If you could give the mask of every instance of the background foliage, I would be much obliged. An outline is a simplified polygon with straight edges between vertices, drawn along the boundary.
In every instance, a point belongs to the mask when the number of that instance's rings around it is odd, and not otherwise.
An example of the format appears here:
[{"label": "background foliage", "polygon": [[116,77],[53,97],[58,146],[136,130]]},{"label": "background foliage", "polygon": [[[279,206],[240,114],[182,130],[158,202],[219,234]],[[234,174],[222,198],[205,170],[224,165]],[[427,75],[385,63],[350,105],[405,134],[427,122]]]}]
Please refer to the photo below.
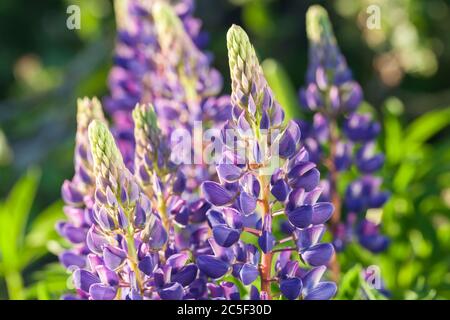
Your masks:
[{"label": "background foliage", "polygon": [[[264,70],[278,98],[286,108],[289,116],[303,117],[297,101],[297,90],[303,83],[307,59],[305,27],[305,11],[311,3],[320,3],[329,10],[339,43],[365,93],[366,108],[377,115],[385,127],[379,143],[388,158],[383,173],[386,188],[392,192],[392,197],[383,212],[383,228],[392,239],[389,251],[376,256],[353,245],[340,257],[343,273],[337,299],[382,299],[381,295],[367,287],[361,276],[361,269],[371,265],[379,266],[389,297],[399,299],[450,299],[450,291],[450,86],[450,4],[443,0],[365,0],[345,1],[249,0],[198,0],[196,15],[202,19],[210,37],[209,50],[215,55],[215,63],[224,76],[226,90],[230,91],[225,38],[226,31],[232,23],[239,23],[249,32],[264,66]],[[77,96],[106,94],[106,77],[110,66],[114,37],[114,10],[109,0],[43,0],[37,1],[1,0],[0,8],[0,299],[57,299],[67,286],[67,275],[57,262],[56,255],[63,244],[54,231],[54,223],[63,216],[59,192],[62,181],[73,174],[72,160],[75,129],[75,100]],[[380,30],[365,29],[366,7],[372,4],[380,5],[382,21]],[[66,28],[66,9],[69,4],[78,4],[81,9],[81,29],[72,31]]]}]

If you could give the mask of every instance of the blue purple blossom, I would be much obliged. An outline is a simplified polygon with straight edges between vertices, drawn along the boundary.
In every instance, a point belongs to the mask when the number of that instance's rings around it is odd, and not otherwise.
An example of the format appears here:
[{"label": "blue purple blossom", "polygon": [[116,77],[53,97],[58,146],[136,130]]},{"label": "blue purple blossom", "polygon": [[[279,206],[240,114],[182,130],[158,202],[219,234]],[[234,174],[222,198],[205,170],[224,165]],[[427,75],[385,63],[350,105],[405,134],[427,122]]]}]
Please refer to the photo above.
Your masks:
[{"label": "blue purple blossom", "polygon": [[[71,247],[59,256],[63,265],[72,272],[75,294],[66,298],[101,300],[184,299],[331,299],[337,291],[335,283],[321,280],[334,253],[333,245],[322,241],[326,229],[325,224],[333,215],[334,207],[323,194],[318,165],[308,151],[299,126],[295,121],[285,122],[284,112],[268,85],[247,34],[240,27],[232,26],[227,35],[232,91],[231,97],[218,97],[221,87],[221,77],[210,65],[210,57],[199,50],[198,28],[191,18],[191,2],[185,1],[175,7],[158,2],[147,7],[138,1],[130,0],[125,22],[121,22],[115,65],[110,77],[112,96],[106,100],[107,108],[112,114],[114,126],[110,132],[99,101],[86,99],[79,101],[74,178],[64,183],[62,190],[68,220],[58,224],[57,229],[70,243]],[[204,162],[194,165],[175,162],[171,135],[179,128],[190,134],[199,119],[208,127],[221,128],[219,159],[212,173]],[[360,166],[370,171],[377,167],[377,161],[371,161],[370,150],[368,146],[359,156]],[[382,200],[377,194],[378,190],[375,185],[359,210]],[[361,225],[367,234],[369,244],[378,229],[370,225]],[[287,234],[285,239],[273,231],[276,223],[282,223]],[[359,197],[356,186],[349,196]],[[350,124],[347,131],[360,136]],[[244,234],[254,237],[251,242]]]},{"label": "blue purple blossom", "polygon": [[[313,114],[311,121],[298,121],[303,132],[302,139],[314,163],[322,166],[326,173],[321,184],[325,188],[320,200],[333,202],[336,212],[331,221],[335,239],[334,244],[338,250],[342,250],[347,242],[355,238],[367,249],[376,252],[384,250],[388,244],[388,239],[380,233],[379,228],[365,218],[367,210],[373,208],[381,208],[388,199],[388,193],[381,190],[381,179],[374,176],[383,165],[385,156],[376,149],[376,141],[381,125],[372,119],[371,114],[362,112],[359,107],[363,99],[362,89],[354,79],[347,63],[338,46],[326,12],[321,6],[312,6],[307,12],[307,29],[310,46],[309,62],[305,87],[299,91],[301,104]],[[353,167],[357,170],[358,176],[346,186],[346,193],[338,192],[340,176],[343,172],[352,170]]]},{"label": "blue purple blossom", "polygon": [[205,34],[201,32],[201,22],[192,16],[194,5],[193,0],[183,0],[172,6],[159,2],[145,4],[135,0],[129,0],[127,8],[127,23],[123,24],[118,32],[116,52],[114,64],[109,77],[110,96],[105,101],[106,107],[114,119],[114,132],[128,167],[132,168],[134,150],[133,123],[131,113],[137,103],[150,103],[154,105],[162,132],[170,137],[172,130],[178,128],[191,128],[194,121],[202,121],[206,124],[217,121],[222,122],[228,119],[230,106],[228,96],[219,96],[222,86],[222,78],[218,71],[211,67],[211,57],[200,50],[205,42]]},{"label": "blue purple blossom", "polygon": [[[227,37],[232,88],[233,117],[224,128],[222,135],[226,141],[230,132],[238,137],[237,141],[242,143],[245,150],[249,150],[248,157],[243,162],[234,143],[230,144],[224,143],[223,157],[217,167],[220,183],[210,181],[202,183],[202,192],[207,200],[214,206],[207,214],[214,240],[212,242],[214,254],[197,257],[199,269],[210,278],[220,278],[229,272],[246,285],[251,285],[259,276],[261,290],[257,294],[252,288],[252,297],[266,299],[274,298],[270,283],[278,283],[282,295],[288,299],[315,297],[307,293],[314,288],[322,292],[315,296],[326,299],[332,298],[336,290],[335,284],[326,282],[327,286],[320,290],[317,283],[307,283],[303,292],[303,281],[307,272],[306,268],[326,266],[334,253],[332,244],[320,243],[325,230],[324,223],[332,216],[333,208],[330,203],[317,203],[321,191],[318,186],[320,175],[315,164],[309,161],[307,152],[300,144],[300,129],[294,121],[284,124],[284,112],[273,96],[272,92],[265,79],[254,50],[245,32],[239,26],[233,26],[229,31]],[[277,239],[273,233],[272,227],[274,219],[287,219],[291,227],[291,234],[287,242],[291,243],[292,247],[280,246],[282,239]],[[244,231],[256,236],[258,246],[241,242],[241,235]],[[278,270],[276,275],[272,267],[272,260],[277,257]],[[303,262],[301,266],[292,253],[297,251]],[[279,166],[271,167],[271,161],[280,160]],[[272,139],[262,139],[263,134],[269,134]]]}]

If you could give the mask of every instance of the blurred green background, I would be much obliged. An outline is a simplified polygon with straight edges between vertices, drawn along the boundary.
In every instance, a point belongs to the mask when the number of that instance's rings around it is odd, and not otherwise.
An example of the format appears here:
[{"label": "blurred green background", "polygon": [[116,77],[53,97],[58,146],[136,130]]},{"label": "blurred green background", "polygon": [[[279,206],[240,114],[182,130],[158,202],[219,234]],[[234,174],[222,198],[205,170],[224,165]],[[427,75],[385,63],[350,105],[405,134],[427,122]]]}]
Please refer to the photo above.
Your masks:
[{"label": "blurred green background", "polygon": [[[215,56],[215,65],[224,75],[224,91],[229,93],[229,81],[225,34],[231,23],[240,24],[248,31],[264,65],[265,72],[279,99],[294,115],[302,116],[296,97],[297,89],[303,84],[307,61],[307,45],[305,27],[305,11],[312,3],[320,3],[328,10],[341,48],[365,93],[366,107],[376,113],[385,128],[378,144],[386,152],[387,160],[382,173],[386,188],[393,194],[383,213],[383,228],[393,241],[390,247],[384,254],[373,255],[353,245],[340,258],[343,270],[350,270],[343,276],[338,298],[362,298],[359,268],[377,264],[381,269],[381,275],[393,299],[450,299],[450,109],[450,2],[442,0],[345,0],[323,1],[281,0],[197,0],[196,16],[202,19],[211,39],[208,48]],[[63,180],[73,176],[72,160],[75,131],[75,103],[78,96],[103,96],[107,93],[106,78],[111,64],[115,33],[113,2],[106,0],[42,0],[38,1],[1,0],[0,8],[0,299],[56,299],[66,290],[68,274],[58,265],[56,255],[64,244],[53,230],[55,221],[63,218],[60,188]],[[66,29],[67,6],[75,3],[81,7],[81,30]],[[374,4],[381,8],[381,29],[371,30],[366,29],[367,7]]]}]

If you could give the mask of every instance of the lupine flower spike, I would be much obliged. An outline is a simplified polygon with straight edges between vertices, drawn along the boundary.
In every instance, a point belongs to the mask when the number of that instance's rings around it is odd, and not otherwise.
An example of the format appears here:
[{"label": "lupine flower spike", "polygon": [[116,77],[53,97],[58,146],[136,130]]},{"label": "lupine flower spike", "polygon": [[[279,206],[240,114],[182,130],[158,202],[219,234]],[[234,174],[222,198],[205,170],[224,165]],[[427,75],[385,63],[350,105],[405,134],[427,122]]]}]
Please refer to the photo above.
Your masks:
[{"label": "lupine flower spike", "polygon": [[92,210],[94,202],[95,182],[94,164],[88,137],[88,126],[91,121],[95,120],[106,123],[100,102],[97,98],[84,98],[77,101],[77,128],[74,157],[75,173],[71,181],[66,180],[63,184],[62,189],[62,197],[65,203],[64,211],[68,220],[57,224],[57,231],[72,244],[73,248],[62,253],[59,257],[62,263],[66,268],[77,267],[84,267],[86,264],[86,235],[90,225],[92,224]]},{"label": "lupine flower spike", "polygon": [[[243,29],[233,25],[227,35],[227,40],[232,87],[233,117],[223,130],[224,144],[221,163],[216,167],[220,182],[208,181],[203,183],[202,190],[205,197],[215,207],[207,213],[213,236],[210,254],[197,257],[197,264],[202,273],[213,279],[219,279],[229,272],[245,285],[250,285],[260,278],[260,293],[256,287],[250,287],[250,299],[271,299],[281,295],[288,299],[329,299],[335,294],[336,286],[331,282],[319,282],[333,253],[332,245],[320,242],[325,230],[324,223],[332,216],[333,206],[326,202],[316,202],[321,192],[318,186],[320,174],[315,164],[309,161],[307,152],[300,144],[300,129],[294,121],[284,124],[284,112],[273,96],[272,92],[265,79],[254,49]],[[274,220],[288,220],[290,235],[285,239],[276,239],[272,229]],[[241,236],[244,232],[256,236],[256,245],[242,242]],[[277,284],[277,288],[272,292],[272,284]]]},{"label": "lupine flower spike", "polygon": [[133,112],[133,117],[135,125],[134,131],[136,144],[135,153],[135,175],[140,183],[147,196],[152,200],[153,206],[158,212],[162,219],[165,229],[171,231],[172,227],[172,218],[170,214],[168,204],[177,202],[174,198],[179,199],[179,195],[184,191],[186,183],[185,177],[181,170],[170,159],[171,153],[169,147],[169,143],[158,127],[156,115],[152,105],[140,105],[138,104]]},{"label": "lupine flower spike", "polygon": [[[133,122],[130,113],[137,103],[150,103],[154,105],[159,121],[160,130],[169,137],[175,128],[191,128],[195,120],[207,122],[222,122],[228,118],[229,100],[228,96],[218,97],[222,84],[221,75],[210,66],[211,58],[200,50],[204,41],[204,34],[200,32],[201,22],[192,17],[193,0],[180,1],[173,5],[158,0],[143,2],[136,0],[128,0],[124,6],[129,12],[123,17],[128,20],[120,24],[115,60],[115,65],[110,73],[109,82],[111,96],[106,99],[106,105],[114,120],[114,131],[127,165],[131,170],[134,151]],[[192,190],[198,183],[193,185]]]},{"label": "lupine flower spike", "polygon": [[[361,87],[353,79],[352,74],[338,46],[326,10],[317,5],[310,7],[307,13],[307,30],[310,47],[309,64],[306,79],[306,87],[300,91],[300,98],[303,106],[314,114],[311,122],[299,121],[303,131],[302,140],[310,154],[311,160],[326,169],[327,174],[321,184],[325,190],[320,200],[332,202],[337,210],[331,220],[332,228],[335,237],[334,243],[337,250],[342,250],[347,242],[356,237],[361,245],[374,252],[379,252],[385,249],[389,242],[387,238],[380,234],[378,222],[366,219],[365,214],[370,208],[381,208],[388,199],[388,194],[380,190],[381,180],[372,175],[383,166],[384,156],[376,151],[375,142],[381,126],[372,119],[371,115],[358,111],[363,98]],[[347,186],[345,194],[340,193],[338,183],[343,172],[350,170],[353,165],[359,172],[359,176]]]},{"label": "lupine flower spike", "polygon": [[152,212],[149,199],[143,194],[134,178],[125,166],[121,155],[110,132],[104,123],[94,120],[89,126],[89,139],[94,161],[94,170],[96,177],[95,201],[92,216],[94,222],[87,233],[87,246],[92,253],[88,255],[88,265],[83,269],[76,269],[73,275],[74,283],[81,296],[96,299],[128,298],[132,299],[141,298],[148,294],[146,284],[145,273],[140,269],[147,270],[146,264],[156,265],[159,257],[155,251],[160,249],[167,240],[167,234],[163,227],[158,215]]}]

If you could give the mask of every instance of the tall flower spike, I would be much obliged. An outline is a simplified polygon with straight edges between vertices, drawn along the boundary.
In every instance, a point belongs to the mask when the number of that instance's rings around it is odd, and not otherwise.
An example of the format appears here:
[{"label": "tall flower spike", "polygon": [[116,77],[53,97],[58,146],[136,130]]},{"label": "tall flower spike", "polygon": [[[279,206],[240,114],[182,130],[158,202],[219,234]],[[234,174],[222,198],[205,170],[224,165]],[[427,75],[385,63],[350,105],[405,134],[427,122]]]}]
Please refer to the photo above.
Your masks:
[{"label": "tall flower spike", "polygon": [[[125,166],[121,155],[116,145],[113,137],[104,123],[94,120],[89,126],[88,133],[94,164],[94,170],[96,181],[95,201],[92,214],[94,220],[86,236],[87,247],[92,253],[88,255],[90,264],[74,272],[74,283],[81,296],[96,299],[131,298],[142,297],[147,294],[144,284],[146,276],[149,272],[148,263],[156,266],[158,255],[157,251],[164,245],[167,235],[157,215],[152,212],[149,200],[140,190],[132,175]],[[119,282],[126,285],[126,290],[119,290]]]},{"label": "tall flower spike", "polygon": [[171,162],[170,157],[169,143],[165,137],[158,128],[156,114],[152,105],[137,105],[133,112],[133,117],[135,125],[135,139],[136,143],[135,160],[135,174],[140,182],[148,197],[155,202],[154,206],[158,211],[167,230],[171,230],[171,225],[168,206],[169,200],[183,192],[185,188],[186,180],[181,170]]},{"label": "tall flower spike", "polygon": [[82,269],[76,269],[73,277],[75,286],[82,297],[93,299],[182,299],[197,276],[197,267],[189,262],[189,256],[185,253],[174,254],[166,259],[161,251],[167,240],[167,234],[157,213],[153,211],[149,200],[139,187],[133,176],[125,166],[113,137],[106,126],[100,122],[94,120],[89,126],[89,138],[94,160],[94,169],[96,176],[96,196],[93,215],[95,222],[91,227],[87,235],[87,247],[92,252],[89,256],[89,265]]},{"label": "tall flower spike", "polygon": [[[380,125],[372,119],[371,115],[361,113],[358,108],[363,99],[361,87],[353,78],[345,58],[340,51],[326,10],[320,6],[314,5],[308,9],[306,22],[310,48],[308,71],[306,77],[306,86],[300,92],[300,98],[303,106],[314,113],[312,122],[299,121],[303,131],[302,138],[314,162],[319,165],[324,164],[327,171],[326,179],[321,182],[327,191],[322,195],[321,200],[332,201],[336,209],[336,213],[331,220],[332,228],[335,238],[334,244],[338,250],[342,250],[347,242],[353,237],[348,234],[355,234],[361,245],[374,252],[378,252],[387,247],[388,239],[379,233],[378,226],[368,228],[369,224],[365,217],[366,211],[371,208],[381,208],[388,198],[388,194],[380,190],[380,180],[371,176],[383,166],[384,156],[376,152],[375,142],[380,130]],[[341,172],[348,170],[354,165],[361,176],[348,185],[345,194],[339,194],[337,185]]]},{"label": "tall flower spike", "polygon": [[[333,248],[330,244],[320,243],[325,229],[324,224],[331,216],[334,207],[327,203],[316,203],[321,191],[318,187],[319,173],[315,164],[309,162],[307,153],[300,145],[300,130],[296,123],[292,121],[283,126],[284,114],[280,105],[276,102],[263,74],[254,50],[244,30],[237,26],[232,26],[227,35],[232,83],[233,118],[224,129],[222,134],[226,142],[223,152],[223,160],[216,167],[221,184],[211,181],[204,182],[202,186],[203,193],[208,201],[215,206],[207,215],[214,239],[211,243],[213,254],[197,257],[199,270],[213,279],[220,278],[231,270],[231,274],[247,285],[253,283],[259,275],[261,283],[261,291],[258,295],[253,288],[251,297],[263,299],[272,298],[271,283],[278,283],[282,293],[287,299],[312,298],[306,289],[302,291],[303,282],[308,283],[305,275],[307,270],[313,267],[326,267],[333,252]],[[292,247],[280,248],[281,241],[272,233],[273,221],[279,218],[289,223],[290,228]],[[335,284],[326,282],[319,283],[320,275],[316,282],[309,285],[320,293],[315,296],[324,299],[329,299],[335,294],[336,288]],[[237,138],[237,144],[246,147],[249,155],[238,161],[234,161],[240,157],[235,147],[236,138],[229,146],[227,136],[231,134]],[[240,236],[244,231],[257,236],[259,248],[243,243]],[[305,263],[301,265],[293,257],[296,250]],[[279,267],[273,270],[273,260],[279,252],[278,263]],[[268,132],[270,133],[268,139],[262,139]],[[273,160],[282,162],[273,164]]]},{"label": "tall flower spike", "polygon": [[[164,127],[169,126],[171,130],[182,127],[190,130],[195,120],[203,120],[207,126],[214,120],[225,120],[220,118],[220,114],[226,112],[227,104],[215,100],[222,87],[222,80],[220,74],[210,66],[210,58],[197,47],[184,28],[182,22],[172,7],[165,3],[159,2],[152,7],[152,15],[155,23],[157,38],[160,45],[160,65],[166,76],[166,85],[170,88],[170,92],[155,101],[157,111],[166,122],[162,124]],[[171,113],[167,112],[170,107]],[[177,114],[175,119],[173,113]]]},{"label": "tall flower spike", "polygon": [[161,144],[161,133],[157,125],[156,113],[151,105],[138,104],[133,111],[134,129],[134,134],[136,143],[135,154],[135,172],[144,186],[149,185],[153,174],[153,171],[163,169],[166,164],[168,156],[167,152],[163,152],[166,150],[160,150],[160,147],[164,147],[164,140]]},{"label": "tall flower spike", "polygon": [[150,1],[128,0],[128,14],[119,14],[118,19],[128,20],[119,24],[122,28],[118,32],[118,39],[114,66],[110,74],[109,81],[111,96],[106,99],[106,105],[114,120],[114,132],[127,165],[131,170],[134,151],[133,122],[131,116],[131,111],[137,103],[152,103],[158,115],[160,128],[164,134],[170,135],[173,129],[184,128],[189,130],[195,120],[213,123],[222,123],[229,118],[229,100],[227,96],[217,96],[221,89],[222,81],[220,74],[210,66],[211,62],[209,56],[200,51],[204,37],[200,27],[202,23],[192,16],[194,1],[184,0],[169,4],[163,1]]},{"label": "tall flower spike", "polygon": [[60,234],[71,242],[72,246],[69,250],[63,252],[59,257],[63,265],[68,268],[72,268],[73,266],[84,267],[86,264],[85,240],[89,227],[92,223],[90,216],[94,201],[95,182],[94,165],[88,138],[88,126],[91,121],[95,120],[106,123],[102,110],[102,106],[97,98],[88,99],[87,97],[77,100],[77,129],[74,156],[75,174],[71,181],[67,180],[63,183],[62,190],[62,197],[65,203],[64,212],[69,220],[58,222],[57,229]]}]

